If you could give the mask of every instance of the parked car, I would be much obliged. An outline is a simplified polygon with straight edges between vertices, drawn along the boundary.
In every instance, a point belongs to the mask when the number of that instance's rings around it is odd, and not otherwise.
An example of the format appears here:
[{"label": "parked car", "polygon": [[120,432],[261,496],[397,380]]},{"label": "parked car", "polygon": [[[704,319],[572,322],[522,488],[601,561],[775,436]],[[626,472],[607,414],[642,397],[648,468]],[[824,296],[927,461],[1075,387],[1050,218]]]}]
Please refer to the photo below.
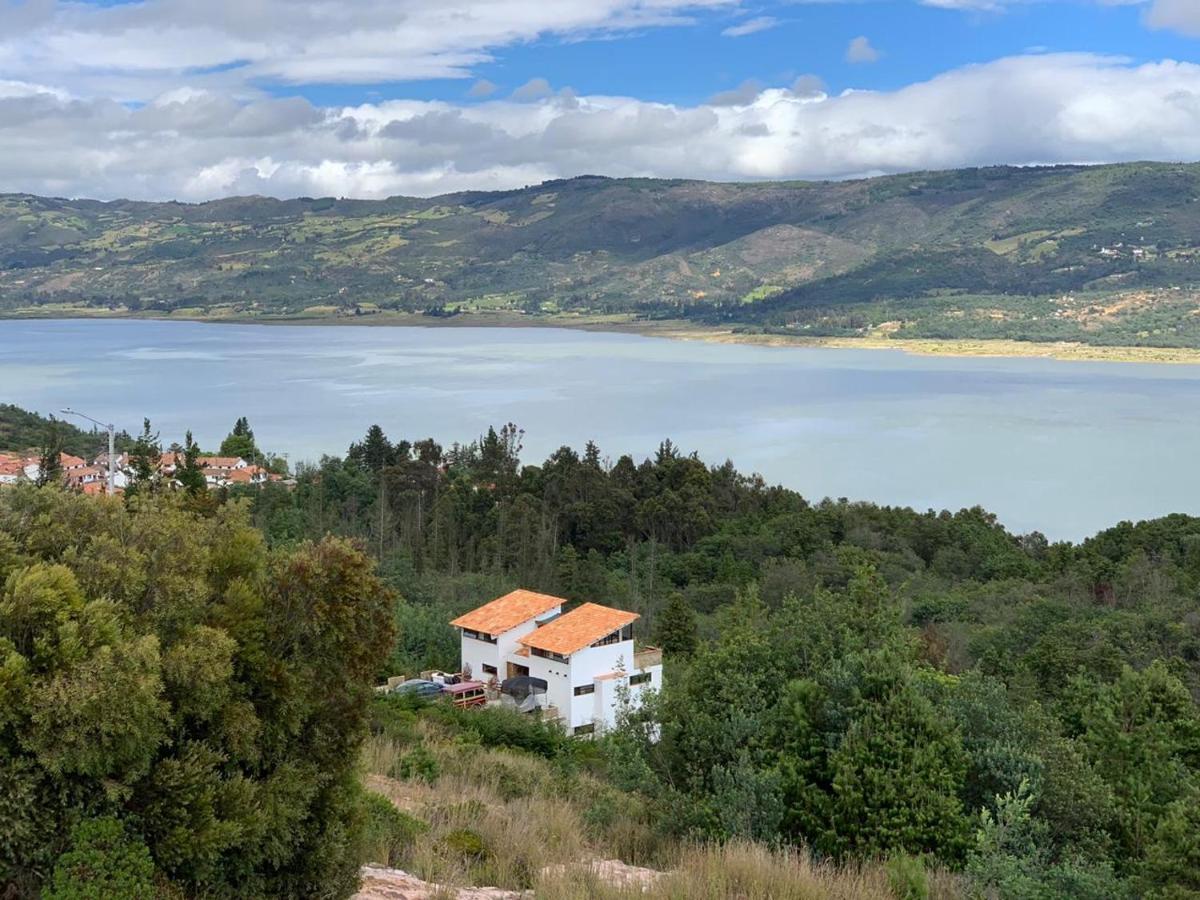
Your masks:
[{"label": "parked car", "polygon": [[447,685],[442,689],[457,707],[464,708],[486,704],[486,692],[484,683],[472,681],[464,681],[457,684]]},{"label": "parked car", "polygon": [[441,694],[442,686],[432,681],[421,679],[409,679],[398,685],[393,689],[393,693],[411,695],[419,697],[435,697]]}]

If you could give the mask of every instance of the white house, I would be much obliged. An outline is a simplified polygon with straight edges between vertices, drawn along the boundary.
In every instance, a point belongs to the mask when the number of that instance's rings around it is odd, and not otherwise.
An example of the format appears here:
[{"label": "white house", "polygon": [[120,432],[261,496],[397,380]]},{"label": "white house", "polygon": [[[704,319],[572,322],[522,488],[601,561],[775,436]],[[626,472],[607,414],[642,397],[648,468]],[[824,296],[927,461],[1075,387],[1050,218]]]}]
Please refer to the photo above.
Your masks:
[{"label": "white house", "polygon": [[633,626],[639,614],[587,602],[565,614],[561,612],[565,599],[526,591],[514,591],[452,621],[461,631],[463,671],[480,680],[528,676],[546,682],[545,706],[562,721],[570,734],[588,734],[614,726],[624,696],[632,708],[639,706],[644,691],[662,687],[662,652],[654,648],[634,649]]}]

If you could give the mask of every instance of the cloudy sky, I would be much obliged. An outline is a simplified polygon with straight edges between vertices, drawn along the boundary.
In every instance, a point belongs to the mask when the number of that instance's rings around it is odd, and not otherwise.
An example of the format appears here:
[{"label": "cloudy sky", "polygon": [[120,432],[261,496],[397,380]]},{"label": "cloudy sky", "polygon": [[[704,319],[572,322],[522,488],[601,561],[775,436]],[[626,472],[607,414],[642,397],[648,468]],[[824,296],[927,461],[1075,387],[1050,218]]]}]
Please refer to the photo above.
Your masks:
[{"label": "cloudy sky", "polygon": [[519,186],[584,173],[725,179],[826,178],[981,164],[1200,159],[1200,0],[830,0],[826,2],[731,0],[140,0],[136,2],[0,1],[0,190],[71,196],[198,200],[232,194],[378,197]]}]

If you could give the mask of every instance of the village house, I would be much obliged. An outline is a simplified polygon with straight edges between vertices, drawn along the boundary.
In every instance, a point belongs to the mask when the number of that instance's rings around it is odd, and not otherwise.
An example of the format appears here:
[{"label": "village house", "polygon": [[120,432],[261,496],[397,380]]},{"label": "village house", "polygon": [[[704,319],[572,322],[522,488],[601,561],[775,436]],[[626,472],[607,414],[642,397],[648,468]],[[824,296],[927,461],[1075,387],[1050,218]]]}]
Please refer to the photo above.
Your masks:
[{"label": "village house", "polygon": [[559,719],[570,734],[584,735],[614,727],[623,702],[637,709],[645,691],[662,687],[662,653],[657,648],[635,648],[632,625],[640,616],[636,613],[587,602],[564,614],[564,598],[517,589],[450,622],[460,631],[463,675],[485,682],[492,680],[503,690],[515,683],[538,692],[533,695],[544,712]]},{"label": "village house", "polygon": [[[278,475],[270,472],[265,468],[238,457],[202,456],[197,459],[209,487],[223,487],[237,485],[259,485],[284,480]],[[64,453],[60,457],[64,483],[67,488],[91,494],[106,493],[108,476],[108,453],[102,453],[90,464],[78,457]],[[40,475],[40,461],[38,457],[0,454],[0,486],[17,484],[22,481],[37,482]],[[116,492],[122,492],[132,480],[132,462],[127,452],[116,456],[113,483]],[[182,462],[182,454],[167,451],[160,456],[159,471],[168,478],[173,478]]]}]

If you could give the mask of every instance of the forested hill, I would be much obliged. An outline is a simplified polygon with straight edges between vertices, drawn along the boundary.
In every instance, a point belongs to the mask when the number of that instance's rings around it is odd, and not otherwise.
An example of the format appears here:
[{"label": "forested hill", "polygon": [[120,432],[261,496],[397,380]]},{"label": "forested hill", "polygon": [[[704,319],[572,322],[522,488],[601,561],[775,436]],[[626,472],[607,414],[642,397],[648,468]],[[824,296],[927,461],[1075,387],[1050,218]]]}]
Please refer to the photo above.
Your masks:
[{"label": "forested hill", "polygon": [[[390,863],[444,885],[495,885],[541,898],[627,897],[1083,898],[1101,900],[1200,896],[1200,519],[1181,514],[1111,528],[1078,545],[1010,534],[982,509],[938,513],[829,500],[818,502],[662,443],[650,458],[607,460],[599,446],[562,447],[540,463],[521,460],[521,430],[510,424],[465,444],[403,438],[374,425],[344,455],[299,468],[293,484],[222,487],[163,477],[147,462],[163,451],[148,425],[133,451],[135,476],[124,498],[85,497],[50,485],[0,488],[0,735],[0,897],[348,897],[360,862]],[[459,668],[460,639],[449,621],[516,586],[638,612],[637,637],[664,649],[663,691],[616,729],[579,741],[546,722],[501,709],[467,710],[367,690],[384,676]],[[673,872],[647,890],[547,887],[546,877],[574,862],[615,859]],[[799,887],[813,860],[835,885]],[[238,418],[230,437],[251,438],[250,423]]]},{"label": "forested hill", "polygon": [[[52,443],[64,452],[89,459],[107,450],[107,435],[97,429],[85,430],[70,422],[28,411],[12,404],[0,403],[0,452],[31,453],[43,449]],[[117,437],[118,450],[128,449],[133,440],[122,431]]]},{"label": "forested hill", "polygon": [[1195,290],[1200,272],[1200,165],[1139,163],[1093,167],[993,168],[910,174],[835,183],[709,183],[696,181],[583,177],[510,191],[380,200],[232,198],[199,204],[47,199],[25,195],[0,195],[0,314],[81,305],[119,310],[230,315],[369,315],[396,309],[444,316],[496,310],[531,315],[620,313],[793,330],[806,335],[855,334],[1084,340],[1098,343],[1200,346]]}]

